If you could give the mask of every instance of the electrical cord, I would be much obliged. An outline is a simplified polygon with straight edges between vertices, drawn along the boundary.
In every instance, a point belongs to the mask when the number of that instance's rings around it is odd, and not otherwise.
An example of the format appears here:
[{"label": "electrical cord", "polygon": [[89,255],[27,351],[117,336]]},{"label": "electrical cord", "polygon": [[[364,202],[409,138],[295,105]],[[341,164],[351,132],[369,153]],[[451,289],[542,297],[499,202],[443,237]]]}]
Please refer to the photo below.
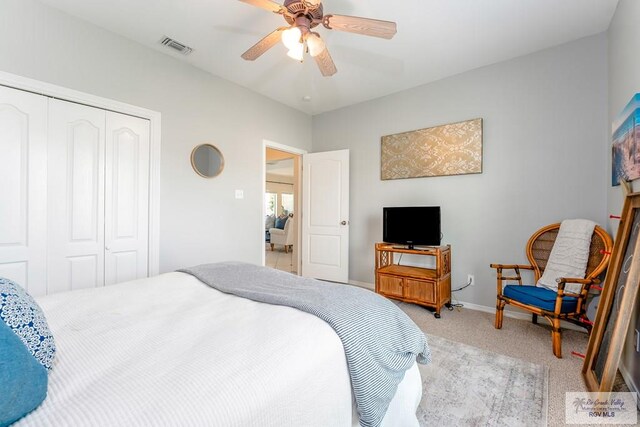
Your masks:
[{"label": "electrical cord", "polygon": [[455,303],[451,303],[449,307],[448,308],[449,311],[453,311],[456,307],[457,308],[459,312],[459,309],[464,307],[465,306],[461,303],[452,295],[452,298],[457,302]]},{"label": "electrical cord", "polygon": [[398,260],[398,264],[396,265],[402,265],[400,264],[402,257],[403,253],[400,253],[399,259]]},{"label": "electrical cord", "polygon": [[462,290],[470,286],[471,286],[471,279],[466,285],[459,288],[451,291],[452,293],[452,299],[456,301],[455,303],[452,303],[447,307],[449,311],[453,311],[455,308],[459,309],[465,306],[457,300],[453,294],[453,292],[461,291]]},{"label": "electrical cord", "polygon": [[471,286],[472,282],[470,279],[469,282],[467,284],[462,287],[451,291],[451,292],[455,292],[460,291],[470,286]]}]

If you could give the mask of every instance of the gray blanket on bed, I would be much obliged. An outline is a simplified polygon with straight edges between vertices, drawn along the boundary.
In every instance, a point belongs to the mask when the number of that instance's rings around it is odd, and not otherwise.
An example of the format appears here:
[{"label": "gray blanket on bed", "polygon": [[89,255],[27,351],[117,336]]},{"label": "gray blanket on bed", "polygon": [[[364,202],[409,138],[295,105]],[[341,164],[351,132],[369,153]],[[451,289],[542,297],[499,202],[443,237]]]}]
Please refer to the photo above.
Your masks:
[{"label": "gray blanket on bed", "polygon": [[178,270],[194,276],[206,284],[220,291],[256,301],[276,305],[289,306],[314,315],[328,323],[335,331],[342,341],[361,425],[365,427],[379,426],[406,371],[416,361],[425,364],[430,362],[431,357],[426,338],[413,321],[390,301],[370,291],[348,285],[331,283],[297,276],[273,269],[242,263],[217,263]]}]

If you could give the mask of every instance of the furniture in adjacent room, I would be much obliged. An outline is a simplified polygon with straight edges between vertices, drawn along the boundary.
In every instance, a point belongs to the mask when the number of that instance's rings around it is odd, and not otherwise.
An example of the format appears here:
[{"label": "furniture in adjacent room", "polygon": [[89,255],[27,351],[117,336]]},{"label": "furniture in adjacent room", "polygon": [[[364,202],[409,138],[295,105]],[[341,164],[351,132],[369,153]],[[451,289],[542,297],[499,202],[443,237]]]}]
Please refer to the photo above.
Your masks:
[{"label": "furniture in adjacent room", "polygon": [[[584,277],[560,277],[556,279],[558,286],[557,292],[542,286],[523,285],[521,270],[533,271],[534,283],[538,283],[546,267],[560,229],[561,223],[555,223],[542,228],[533,234],[526,245],[526,255],[531,265],[501,264],[490,264],[497,272],[497,300],[495,326],[498,330],[502,327],[504,306],[509,304],[532,313],[532,322],[537,323],[538,316],[544,316],[552,326],[552,348],[555,356],[561,359],[561,334],[560,321],[565,320],[583,327],[590,331],[592,324],[585,322],[587,298],[591,286],[599,283],[599,277],[607,268],[613,244],[612,239],[602,227],[595,226],[591,239],[588,260]],[[564,288],[569,284],[577,284],[580,292],[570,292]],[[517,284],[503,286],[504,281],[517,281]],[[507,276],[503,276],[503,269],[515,272]]]},{"label": "furniture in adjacent room", "polygon": [[[441,307],[451,303],[451,249],[450,245],[443,246],[427,247],[423,249],[410,249],[387,243],[376,243],[375,248],[375,291],[383,296],[428,307],[435,309],[435,317],[440,318]],[[396,260],[395,255],[400,257],[404,254],[432,257],[436,265],[432,268],[401,265]]]},{"label": "furniture in adjacent room", "polygon": [[294,243],[294,214],[289,214],[288,218],[285,224],[284,229],[276,228],[269,228],[270,245],[272,252],[274,249],[274,245],[283,245],[286,254],[290,250],[291,250]]},{"label": "furniture in adjacent room", "polygon": [[77,289],[98,287],[149,276],[150,182],[150,120],[6,87],[0,87],[0,167],[8,185],[2,189],[0,213],[0,276],[18,281],[34,296]]},{"label": "furniture in adjacent room", "polygon": [[268,242],[270,241],[270,235],[269,231],[270,229],[275,227],[275,220],[276,216],[274,215],[266,215],[265,218],[265,241]]}]

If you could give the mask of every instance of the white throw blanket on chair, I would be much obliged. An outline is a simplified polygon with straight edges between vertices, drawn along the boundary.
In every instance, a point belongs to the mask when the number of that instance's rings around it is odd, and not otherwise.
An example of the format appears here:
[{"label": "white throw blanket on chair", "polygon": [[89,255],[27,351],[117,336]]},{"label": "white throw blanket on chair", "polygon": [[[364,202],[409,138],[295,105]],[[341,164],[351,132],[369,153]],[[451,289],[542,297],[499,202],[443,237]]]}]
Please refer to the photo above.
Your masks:
[{"label": "white throw blanket on chair", "polygon": [[[582,219],[564,220],[561,225],[542,277],[538,280],[537,285],[557,292],[558,286],[556,279],[561,277],[570,278],[584,278],[588,262],[592,236],[596,224],[592,221]],[[581,289],[581,284],[566,284],[565,291],[573,293],[579,293]]]}]

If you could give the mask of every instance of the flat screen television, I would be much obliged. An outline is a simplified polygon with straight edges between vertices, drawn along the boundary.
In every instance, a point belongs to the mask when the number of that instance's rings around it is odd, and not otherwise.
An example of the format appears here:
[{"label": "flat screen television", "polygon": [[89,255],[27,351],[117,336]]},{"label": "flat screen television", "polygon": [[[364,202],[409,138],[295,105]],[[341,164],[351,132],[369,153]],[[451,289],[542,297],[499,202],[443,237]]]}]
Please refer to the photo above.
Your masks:
[{"label": "flat screen television", "polygon": [[439,246],[441,241],[441,231],[440,210],[439,206],[419,206],[414,207],[383,207],[383,240],[387,243],[393,243],[405,245],[412,249],[414,245],[435,246]]}]

